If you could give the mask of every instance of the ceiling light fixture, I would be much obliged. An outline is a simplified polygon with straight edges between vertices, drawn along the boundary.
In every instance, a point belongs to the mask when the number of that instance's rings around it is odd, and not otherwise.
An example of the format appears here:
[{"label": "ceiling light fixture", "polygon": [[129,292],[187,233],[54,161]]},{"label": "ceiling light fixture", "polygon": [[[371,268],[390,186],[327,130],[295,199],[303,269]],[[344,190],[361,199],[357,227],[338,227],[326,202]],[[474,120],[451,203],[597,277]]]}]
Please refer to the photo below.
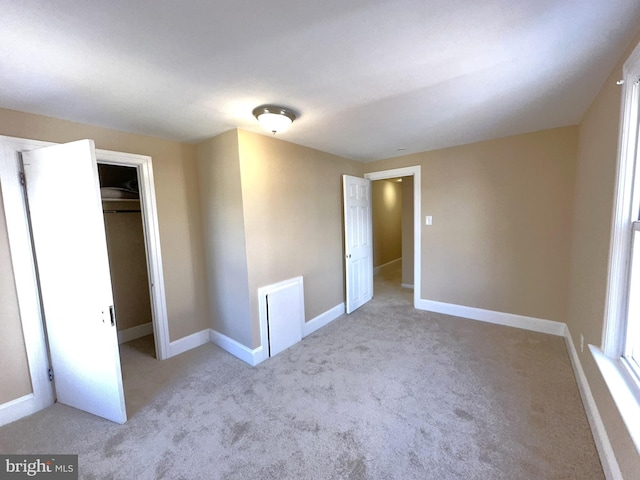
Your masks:
[{"label": "ceiling light fixture", "polygon": [[252,112],[260,124],[262,128],[274,134],[283,132],[288,129],[296,117],[295,113],[288,109],[283,107],[271,105],[266,105],[255,108]]}]

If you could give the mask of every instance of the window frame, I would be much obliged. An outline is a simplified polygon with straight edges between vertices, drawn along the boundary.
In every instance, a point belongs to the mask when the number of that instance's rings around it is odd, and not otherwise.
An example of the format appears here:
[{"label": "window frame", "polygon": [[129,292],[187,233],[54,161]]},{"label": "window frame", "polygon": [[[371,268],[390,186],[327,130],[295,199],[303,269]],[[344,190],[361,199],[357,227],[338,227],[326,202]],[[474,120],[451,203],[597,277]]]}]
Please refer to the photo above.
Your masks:
[{"label": "window frame", "polygon": [[[590,345],[591,351],[622,417],[636,448],[640,453],[640,424],[637,420],[640,416],[640,370],[627,359],[631,340],[627,335],[629,330],[627,320],[630,305],[631,263],[634,247],[634,232],[640,229],[640,157],[638,150],[640,146],[640,43],[634,50],[623,65],[623,84],[614,205],[611,232],[608,282],[601,350]],[[639,250],[635,260],[640,262],[640,246],[636,246]],[[640,359],[634,359],[637,365]]]},{"label": "window frame", "polygon": [[[640,348],[640,322],[633,325],[629,325],[629,318],[640,318],[640,211],[636,210],[636,215],[637,219],[631,222],[630,247],[626,290],[627,294],[625,315],[623,328],[624,330],[623,348],[621,357],[623,362],[628,369],[637,388],[640,390]],[[640,189],[639,183],[636,178],[634,189],[637,197]],[[632,288],[637,292],[633,299],[631,297]],[[636,168],[636,176],[640,178],[640,171]],[[640,164],[640,158],[636,158],[636,163],[638,167]],[[640,131],[638,136],[640,139]]]},{"label": "window frame", "polygon": [[638,46],[623,68],[624,78],[622,112],[620,132],[616,190],[613,216],[607,306],[605,314],[606,320],[603,335],[602,349],[607,357],[614,358],[623,356],[625,345],[626,318],[628,307],[629,264],[631,252],[632,224],[634,216],[633,212],[639,212],[636,205],[640,199],[638,195],[633,194],[640,175],[636,179],[635,170],[638,135],[637,136],[639,115],[638,108],[639,90],[633,74],[636,69],[629,63],[637,52],[637,70],[640,75],[640,50]]}]

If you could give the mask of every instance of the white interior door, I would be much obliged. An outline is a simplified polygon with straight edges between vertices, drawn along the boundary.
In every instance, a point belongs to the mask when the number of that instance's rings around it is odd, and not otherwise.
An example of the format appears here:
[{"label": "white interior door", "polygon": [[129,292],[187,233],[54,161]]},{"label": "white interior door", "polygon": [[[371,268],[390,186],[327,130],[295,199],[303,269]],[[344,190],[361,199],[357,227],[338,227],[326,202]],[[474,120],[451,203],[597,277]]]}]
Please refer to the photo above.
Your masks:
[{"label": "white interior door", "polygon": [[126,413],[107,250],[94,145],[90,139],[33,150],[22,154],[32,232],[47,333],[58,401],[119,423],[126,422]]},{"label": "white interior door", "polygon": [[346,304],[346,312],[351,313],[373,297],[372,220],[371,203],[371,181],[367,179],[344,175],[343,180],[345,239]]}]

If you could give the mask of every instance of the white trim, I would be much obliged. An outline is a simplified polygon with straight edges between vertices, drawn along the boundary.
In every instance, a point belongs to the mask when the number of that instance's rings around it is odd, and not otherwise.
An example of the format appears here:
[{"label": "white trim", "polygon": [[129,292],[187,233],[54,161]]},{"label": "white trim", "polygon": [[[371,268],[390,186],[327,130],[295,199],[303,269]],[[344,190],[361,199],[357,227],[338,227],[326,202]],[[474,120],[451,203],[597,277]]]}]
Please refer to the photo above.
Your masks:
[{"label": "white trim", "polygon": [[431,311],[444,314],[461,317],[468,319],[525,329],[527,330],[559,336],[564,336],[565,332],[566,324],[559,322],[514,314],[506,313],[465,306],[421,299],[416,309]]},{"label": "white trim", "polygon": [[118,332],[118,343],[120,344],[124,343],[149,335],[153,334],[153,325],[152,321],[147,323],[143,324],[119,331]]},{"label": "white trim", "polygon": [[624,362],[622,357],[615,359],[606,356],[602,350],[592,345],[589,345],[590,350],[624,422],[634,444],[637,450],[640,451],[640,423],[637,422],[640,417],[640,399],[637,392],[637,381],[634,377],[632,372]]},{"label": "white trim", "polygon": [[636,153],[638,118],[638,86],[631,73],[640,70],[640,48],[636,47],[633,53],[624,65],[623,69],[625,82],[623,88],[618,147],[618,155],[609,257],[608,283],[605,307],[605,320],[603,328],[603,350],[608,356],[617,357],[623,355],[624,337],[622,332],[626,323],[628,274],[628,261],[630,253],[631,224],[633,213],[638,211],[633,206],[638,195],[634,195],[634,172],[636,160]]},{"label": "white trim", "polygon": [[299,276],[263,287],[258,288],[259,323],[260,331],[261,346],[265,355],[269,356],[269,348],[268,327],[267,323],[268,319],[267,308],[267,296],[279,290],[296,285],[300,296],[299,304],[302,311],[298,313],[302,322],[300,326],[302,332],[305,321],[304,304],[304,296],[303,277]]},{"label": "white trim", "polygon": [[41,410],[46,407],[40,407],[33,393],[28,394],[0,405],[0,426],[3,426]]},{"label": "white trim", "polygon": [[[255,366],[262,362],[268,358],[268,348],[263,348],[262,345],[253,350],[223,334],[212,329],[210,331],[210,341],[224,350],[250,365]],[[345,313],[345,304],[341,303],[303,324],[303,338],[328,324],[341,316]]]},{"label": "white trim", "polygon": [[315,317],[307,322],[304,323],[303,328],[303,337],[307,336],[319,329],[325,326],[334,320],[345,314],[345,304],[344,302],[337,305]]},{"label": "white trim", "polygon": [[398,177],[413,176],[414,202],[414,296],[414,308],[418,309],[419,302],[421,301],[421,250],[422,252],[421,237],[422,228],[421,221],[421,165],[407,167],[368,173],[363,176],[371,181]]},{"label": "white trim", "polygon": [[20,152],[53,145],[51,143],[0,136],[0,177],[9,245],[25,347],[27,355],[32,389],[32,393],[9,402],[0,411],[0,426],[48,407],[54,403],[54,393],[52,384],[48,378],[49,363],[45,335],[41,313],[39,296],[28,221],[23,190],[19,180]]},{"label": "white trim", "polygon": [[205,329],[177,340],[170,343],[170,352],[172,357],[209,343],[216,345],[227,352],[252,366],[254,366],[268,358],[266,349],[261,346],[253,350],[245,346],[233,339],[213,329]]},{"label": "white trim", "polygon": [[632,339],[626,337],[633,334],[627,323],[630,313],[631,264],[637,259],[633,259],[632,240],[633,222],[638,220],[638,212],[640,208],[640,160],[638,156],[640,113],[639,103],[640,99],[640,44],[638,44],[622,66],[624,84],[620,116],[615,190],[612,216],[608,271],[602,341],[602,348],[589,347],[603,378],[638,452],[640,452],[640,429],[637,422],[640,409],[640,390],[637,377],[632,377],[627,362],[625,344]]},{"label": "white trim", "polygon": [[268,351],[261,346],[253,350],[225,335],[210,328],[210,340],[211,342],[227,352],[250,365],[255,366],[268,358]]},{"label": "white trim", "polygon": [[584,371],[578,354],[568,327],[565,327],[565,341],[584,407],[592,432],[601,463],[607,480],[622,480],[623,478],[610,441]]},{"label": "white trim", "polygon": [[169,347],[170,356],[173,357],[192,349],[193,349],[210,342],[210,336],[209,329],[205,329],[184,337],[180,339],[170,342]]},{"label": "white trim", "polygon": [[374,172],[366,173],[364,177],[369,179],[373,181],[393,178],[410,176],[415,175],[416,169],[420,170],[420,165],[416,166],[410,167],[405,167]]},{"label": "white trim", "polygon": [[98,163],[114,165],[133,166],[137,168],[138,174],[145,246],[147,261],[146,261],[148,273],[155,346],[158,359],[162,360],[170,357],[168,318],[164,277],[163,270],[157,208],[152,163],[152,158],[148,156],[96,149],[96,155]]},{"label": "white trim", "polygon": [[402,261],[402,257],[395,259],[384,264],[378,266],[373,269],[373,271],[374,275],[380,271],[382,269],[398,262],[400,262]]},{"label": "white trim", "polygon": [[406,284],[402,283],[401,286],[402,288],[413,289],[414,289],[414,285],[410,284]]},{"label": "white trim", "polygon": [[7,402],[0,404],[0,411],[9,408],[13,407],[29,400],[33,397],[33,393],[29,393],[29,394],[23,396]]}]

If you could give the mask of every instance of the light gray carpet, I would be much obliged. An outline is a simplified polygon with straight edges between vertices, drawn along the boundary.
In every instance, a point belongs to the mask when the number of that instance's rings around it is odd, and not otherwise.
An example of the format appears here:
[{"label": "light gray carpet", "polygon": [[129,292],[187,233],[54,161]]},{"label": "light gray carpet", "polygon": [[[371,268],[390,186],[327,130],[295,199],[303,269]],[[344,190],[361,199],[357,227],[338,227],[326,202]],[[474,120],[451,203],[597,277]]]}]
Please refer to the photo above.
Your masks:
[{"label": "light gray carpet", "polygon": [[161,363],[147,355],[152,347],[147,338],[135,341],[122,349],[129,421],[120,426],[59,404],[0,429],[0,450],[4,453],[78,453],[81,478],[148,479],[496,479],[600,479],[604,478],[562,338],[419,311],[411,309],[411,291],[400,289],[396,270],[377,276],[375,299],[351,315],[336,320],[292,348],[253,368],[210,344]]}]

